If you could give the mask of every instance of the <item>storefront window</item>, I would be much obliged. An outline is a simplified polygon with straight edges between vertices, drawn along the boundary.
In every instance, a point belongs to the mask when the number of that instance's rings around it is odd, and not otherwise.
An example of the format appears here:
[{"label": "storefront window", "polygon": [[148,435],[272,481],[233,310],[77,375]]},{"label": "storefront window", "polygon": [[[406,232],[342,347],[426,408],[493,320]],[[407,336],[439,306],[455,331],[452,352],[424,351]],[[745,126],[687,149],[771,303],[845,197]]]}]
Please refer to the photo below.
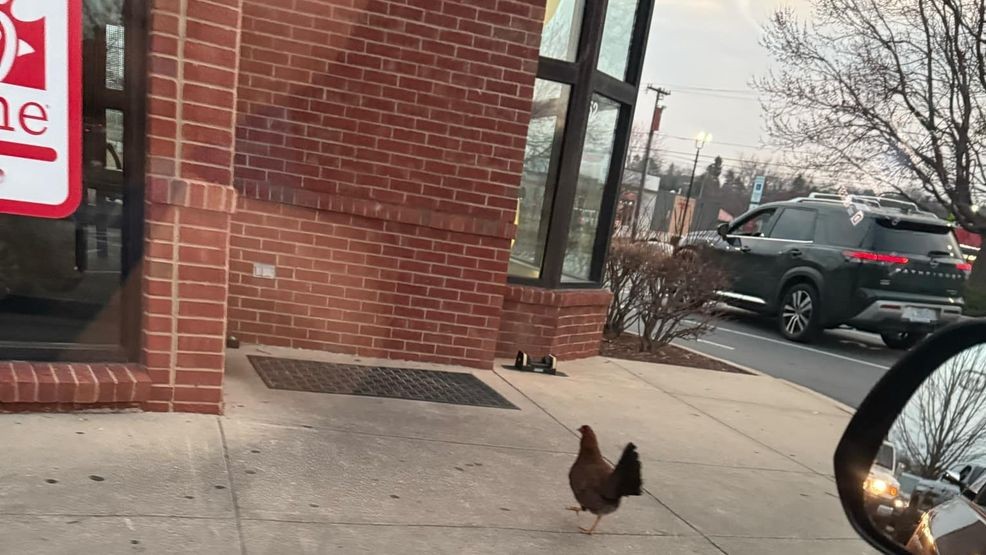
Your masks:
[{"label": "storefront window", "polygon": [[584,0],[547,0],[545,19],[540,48],[540,55],[547,58],[552,58],[567,61],[574,61],[576,57],[580,35],[580,30],[584,8]]},{"label": "storefront window", "polygon": [[594,95],[587,127],[569,232],[569,239],[564,258],[563,281],[586,281],[590,279],[590,271],[593,259],[595,242],[605,186],[609,176],[617,125],[620,112],[619,103],[598,95]]},{"label": "storefront window", "polygon": [[532,278],[538,278],[541,272],[554,195],[555,175],[560,154],[570,89],[568,85],[536,79],[531,120],[529,124],[523,174],[520,188],[517,224],[518,230],[512,253],[509,269],[510,275]]},{"label": "storefront window", "polygon": [[615,218],[620,176],[612,161],[624,159],[628,147],[629,131],[638,91],[641,63],[632,53],[645,51],[646,27],[653,9],[653,0],[611,0],[604,2],[577,0],[548,0],[531,118],[516,220],[518,228],[508,270],[511,282],[546,288],[582,288],[598,286],[602,280],[603,264],[610,237],[607,233]]},{"label": "storefront window", "polygon": [[126,233],[127,208],[133,200],[130,192],[143,187],[143,177],[126,173],[125,158],[140,153],[128,147],[131,98],[126,86],[126,60],[125,33],[124,0],[85,0],[83,11],[83,199],[77,211],[68,218],[57,220],[0,214],[0,346],[6,358],[59,359],[85,359],[88,352],[99,361],[130,358],[124,341],[127,316],[138,305],[121,284],[128,269],[124,257],[125,242],[140,242]]},{"label": "storefront window", "polygon": [[627,65],[637,9],[638,0],[610,0],[606,15],[597,69],[611,76],[622,80],[626,79]]}]

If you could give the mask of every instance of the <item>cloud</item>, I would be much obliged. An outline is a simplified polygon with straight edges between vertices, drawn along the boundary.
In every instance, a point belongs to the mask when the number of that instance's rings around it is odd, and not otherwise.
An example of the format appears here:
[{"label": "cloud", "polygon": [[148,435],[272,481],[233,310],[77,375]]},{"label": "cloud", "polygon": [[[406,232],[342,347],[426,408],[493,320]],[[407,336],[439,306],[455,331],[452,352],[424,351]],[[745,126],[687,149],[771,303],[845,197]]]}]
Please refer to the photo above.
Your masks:
[{"label": "cloud", "polygon": [[[24,22],[35,21],[43,18],[46,14],[49,4],[60,0],[12,0],[13,4],[11,10],[12,15],[18,20]],[[0,1],[1,4],[6,2]]]}]

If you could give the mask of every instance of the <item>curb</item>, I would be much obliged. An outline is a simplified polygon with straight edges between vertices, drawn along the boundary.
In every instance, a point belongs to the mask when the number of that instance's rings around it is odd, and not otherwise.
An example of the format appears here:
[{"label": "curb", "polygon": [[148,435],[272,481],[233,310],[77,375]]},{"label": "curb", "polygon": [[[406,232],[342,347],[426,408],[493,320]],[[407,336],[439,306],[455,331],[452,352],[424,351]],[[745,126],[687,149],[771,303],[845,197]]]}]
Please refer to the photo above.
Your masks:
[{"label": "curb", "polygon": [[804,393],[810,394],[821,400],[827,401],[840,410],[850,415],[855,415],[856,409],[804,386],[779,378],[773,378],[784,383],[787,385]]},{"label": "curb", "polygon": [[790,387],[804,393],[809,394],[821,400],[829,403],[839,410],[851,415],[855,414],[856,409],[820,393],[790,381],[772,376],[761,371],[720,358],[677,343],[673,343],[674,346],[693,353],[737,368],[758,377],[766,377],[781,382]]},{"label": "curb", "polygon": [[731,366],[755,376],[764,377],[773,377],[760,371],[734,362],[705,353],[679,343],[672,343],[673,346],[700,356]]}]

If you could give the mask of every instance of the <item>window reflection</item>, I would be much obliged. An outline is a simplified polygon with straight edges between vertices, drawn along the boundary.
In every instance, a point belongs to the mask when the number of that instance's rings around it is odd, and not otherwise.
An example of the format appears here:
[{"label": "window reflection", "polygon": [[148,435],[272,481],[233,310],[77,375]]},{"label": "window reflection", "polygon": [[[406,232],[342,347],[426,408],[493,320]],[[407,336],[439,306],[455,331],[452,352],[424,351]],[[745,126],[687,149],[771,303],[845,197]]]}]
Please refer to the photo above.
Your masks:
[{"label": "window reflection", "polygon": [[593,252],[605,185],[610,171],[617,124],[620,113],[620,104],[602,96],[594,95],[582,155],[579,178],[576,188],[575,199],[563,267],[563,281],[585,281],[590,279]]},{"label": "window reflection", "polygon": [[536,79],[531,121],[529,125],[523,173],[520,190],[517,222],[518,230],[512,253],[509,269],[510,275],[521,277],[538,278],[541,272],[555,188],[557,163],[560,153],[569,96],[569,85]]},{"label": "window reflection", "polygon": [[105,36],[106,48],[106,89],[122,91],[124,87],[124,69],[125,35],[123,26],[111,24],[106,26]]},{"label": "window reflection", "polygon": [[82,202],[76,213],[62,221],[0,214],[0,347],[18,352],[39,347],[53,350],[53,355],[39,354],[38,359],[59,358],[58,349],[80,346],[113,352],[120,351],[123,308],[121,281],[123,266],[124,172],[126,97],[118,92],[124,90],[125,43],[122,12],[123,0],[84,0],[83,60],[84,102],[83,169],[84,191]]},{"label": "window reflection", "polygon": [[637,8],[638,0],[610,0],[608,5],[597,67],[600,71],[621,80],[625,79],[630,46]]},{"label": "window reflection", "polygon": [[584,0],[548,0],[546,7],[544,25],[540,50],[540,56],[573,62],[576,58],[584,9]]}]

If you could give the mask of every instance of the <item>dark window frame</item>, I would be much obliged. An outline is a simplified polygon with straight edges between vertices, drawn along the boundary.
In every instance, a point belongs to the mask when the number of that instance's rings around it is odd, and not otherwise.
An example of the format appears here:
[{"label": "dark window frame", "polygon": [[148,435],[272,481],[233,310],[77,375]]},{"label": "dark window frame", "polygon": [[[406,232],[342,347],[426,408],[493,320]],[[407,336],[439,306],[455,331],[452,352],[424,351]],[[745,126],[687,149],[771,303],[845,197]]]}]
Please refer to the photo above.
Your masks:
[{"label": "dark window frame", "polygon": [[[655,0],[640,0],[637,4],[625,82],[597,70],[608,0],[586,0],[583,14],[576,60],[572,62],[540,57],[537,78],[563,83],[571,86],[558,170],[554,177],[552,207],[540,277],[536,278],[509,276],[508,283],[554,289],[600,288],[616,214],[617,202],[631,130]],[[608,175],[605,183],[593,250],[588,281],[562,281],[562,274],[584,145],[593,94],[605,96],[621,105]]]},{"label": "dark window frame", "polygon": [[[86,169],[83,180],[102,179],[108,182],[120,182],[123,194],[121,273],[120,279],[121,307],[119,344],[112,346],[75,343],[31,342],[0,342],[0,359],[7,360],[90,362],[134,362],[140,360],[142,299],[142,260],[143,256],[145,183],[148,4],[147,0],[123,0],[123,11],[125,51],[124,66],[124,91],[109,89],[106,85],[104,51],[97,49],[95,53],[84,44],[85,64],[96,64],[96,71],[83,69],[83,93],[84,113],[113,109],[125,112],[123,168],[122,177],[102,168]],[[105,148],[105,131],[83,133],[84,164],[94,155],[93,145],[101,143],[100,149]],[[105,32],[98,33],[92,44],[105,45]]]}]

